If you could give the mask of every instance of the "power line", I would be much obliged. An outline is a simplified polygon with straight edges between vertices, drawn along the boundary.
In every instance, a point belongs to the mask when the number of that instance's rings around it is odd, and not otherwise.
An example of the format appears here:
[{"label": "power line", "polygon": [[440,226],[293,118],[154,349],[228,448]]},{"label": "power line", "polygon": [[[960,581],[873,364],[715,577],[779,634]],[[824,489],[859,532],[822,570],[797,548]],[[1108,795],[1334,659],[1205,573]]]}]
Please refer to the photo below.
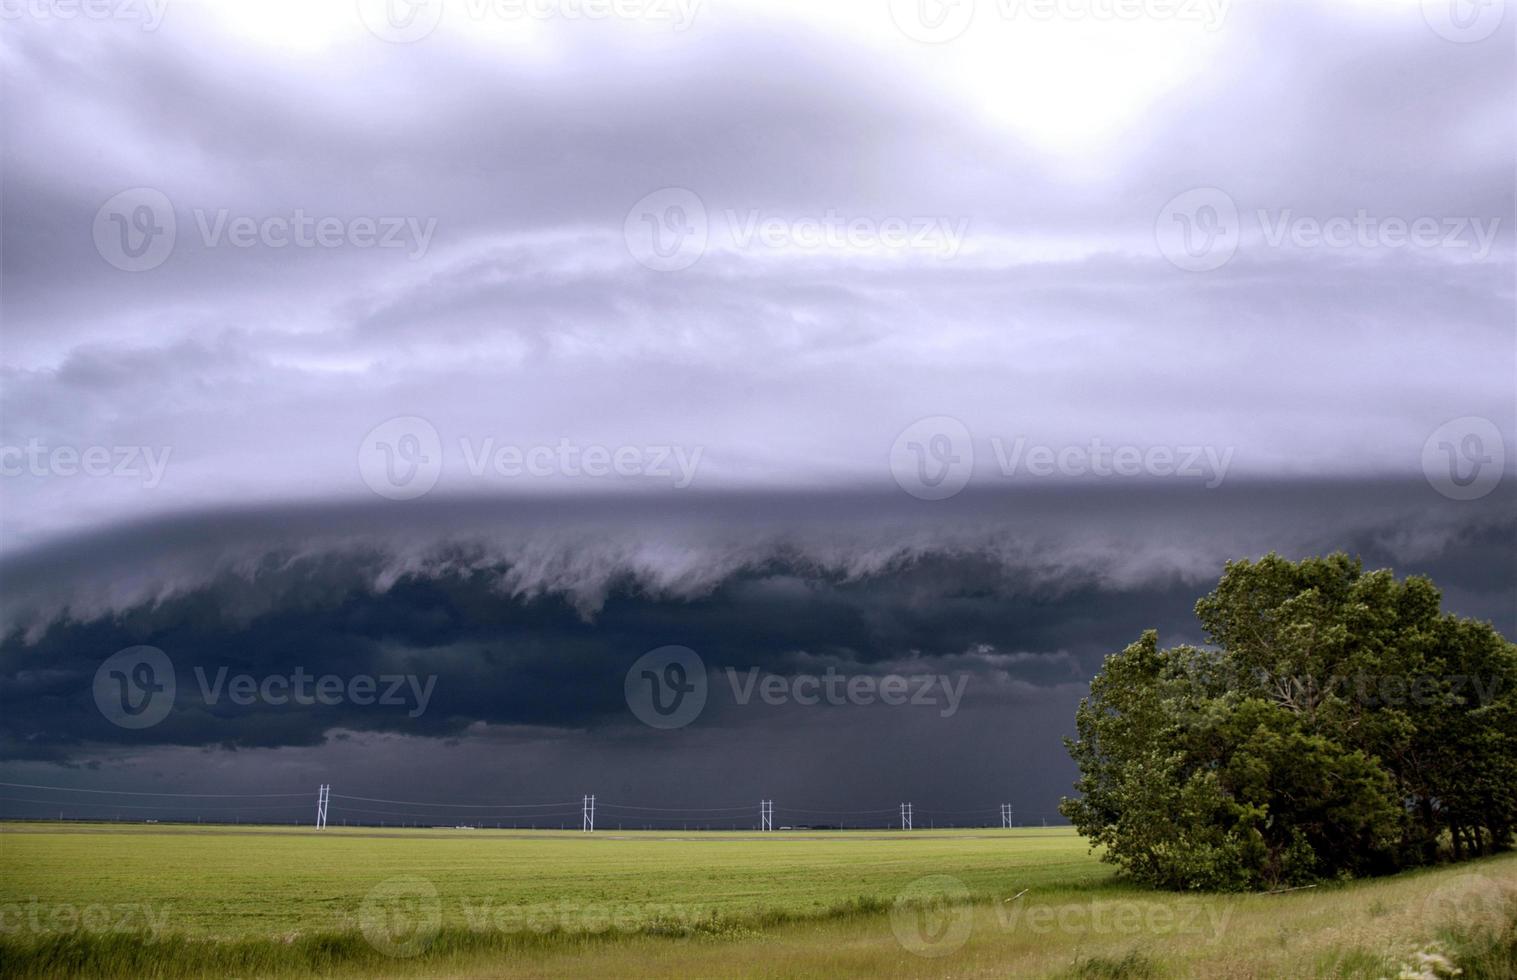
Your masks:
[{"label": "power line", "polygon": [[533,803],[497,803],[493,802],[473,803],[459,803],[416,801],[406,801],[350,796],[332,793],[330,798],[396,805],[483,809],[487,808],[504,809],[536,808],[555,806],[577,806],[580,801],[556,801]]},{"label": "power line", "polygon": [[337,809],[341,813],[359,813],[379,815],[407,817],[413,819],[432,820],[440,819],[444,817],[462,819],[507,819],[516,820],[568,816],[578,812],[577,809],[547,812],[502,814],[494,813],[483,813],[448,815],[435,813],[422,813],[343,806]]},{"label": "power line", "polygon": [[[598,802],[588,795],[581,801],[555,801],[531,803],[429,801],[413,801],[335,794],[324,784],[319,796],[340,801],[340,811],[396,817],[420,821],[451,820],[509,820],[558,819],[580,811],[584,828],[593,828],[593,809]],[[183,809],[190,805],[181,801],[290,799],[309,801],[309,793],[183,793],[85,788],[0,781],[0,787],[119,797],[148,797],[165,800],[157,804],[47,800],[0,796],[0,804],[6,802],[54,807],[58,805],[159,811]],[[729,806],[652,806],[599,802],[598,806],[612,816],[634,817],[640,821],[665,824],[724,824],[744,821],[740,814],[751,814],[753,805]],[[840,818],[874,818],[899,812],[905,829],[912,826],[912,808],[909,804],[869,809],[807,807],[783,805],[767,799],[761,802],[759,825],[773,830],[773,812]],[[227,806],[194,805],[197,810],[234,814],[244,810],[282,810],[307,805],[293,802],[277,804],[239,803]],[[923,809],[923,815],[988,814],[989,807],[955,809]],[[1003,827],[1011,827],[1010,804],[1001,804],[1000,822]],[[407,810],[364,808],[352,803],[371,803],[417,809]],[[456,814],[436,813],[438,809],[470,811]],[[880,819],[885,826],[895,821]]]},{"label": "power line", "polygon": [[729,807],[648,807],[599,802],[598,806],[603,808],[608,807],[612,808],[656,812],[675,812],[682,813],[705,812],[751,812],[753,806]]},{"label": "power line", "polygon": [[308,797],[306,793],[238,794],[167,793],[143,791],[91,789],[6,782],[0,782],[0,786],[65,792],[186,798],[281,798]]},{"label": "power line", "polygon": [[[16,802],[54,806],[83,807],[104,807],[118,809],[135,809],[161,811],[174,808],[172,804],[147,805],[143,804],[127,804],[110,801],[96,802],[80,801],[39,800],[26,798],[0,797],[0,803]],[[303,804],[282,804],[247,805],[227,807],[196,807],[201,811],[211,811],[240,812],[246,810],[291,809]]]}]

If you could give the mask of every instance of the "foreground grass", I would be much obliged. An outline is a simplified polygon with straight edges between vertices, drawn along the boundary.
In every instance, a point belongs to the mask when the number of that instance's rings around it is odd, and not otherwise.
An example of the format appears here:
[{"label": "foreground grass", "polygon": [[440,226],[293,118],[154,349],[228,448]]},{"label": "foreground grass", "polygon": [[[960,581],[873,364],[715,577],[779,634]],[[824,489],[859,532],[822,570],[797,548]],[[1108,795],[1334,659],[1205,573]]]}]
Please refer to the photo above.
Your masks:
[{"label": "foreground grass", "polygon": [[[802,834],[598,835],[464,832],[247,832],[33,826],[0,828],[0,976],[200,976],[629,977],[1006,977],[1393,977],[1419,953],[1440,949],[1464,967],[1463,980],[1517,976],[1516,855],[1378,880],[1260,896],[1188,896],[1151,893],[1119,884],[1070,831]],[[152,928],[118,930],[49,920],[50,909],[71,908],[82,918],[89,906],[159,910]]]}]

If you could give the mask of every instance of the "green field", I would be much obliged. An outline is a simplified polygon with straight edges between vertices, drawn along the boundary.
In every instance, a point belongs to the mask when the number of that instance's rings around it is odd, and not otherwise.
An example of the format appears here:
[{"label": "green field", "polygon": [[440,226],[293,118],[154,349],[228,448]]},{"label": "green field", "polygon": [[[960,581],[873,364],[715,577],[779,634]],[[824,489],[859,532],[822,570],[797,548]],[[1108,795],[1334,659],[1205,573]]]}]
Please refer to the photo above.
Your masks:
[{"label": "green field", "polygon": [[[1119,884],[1068,829],[719,833],[328,829],[38,823],[0,826],[0,975],[180,976],[227,975],[522,976],[985,976],[1390,976],[1435,941],[1469,954],[1511,925],[1511,896],[1517,893],[1517,854],[1386,879],[1272,895],[1202,896],[1158,894]],[[1509,963],[1511,936],[1485,960]]]}]

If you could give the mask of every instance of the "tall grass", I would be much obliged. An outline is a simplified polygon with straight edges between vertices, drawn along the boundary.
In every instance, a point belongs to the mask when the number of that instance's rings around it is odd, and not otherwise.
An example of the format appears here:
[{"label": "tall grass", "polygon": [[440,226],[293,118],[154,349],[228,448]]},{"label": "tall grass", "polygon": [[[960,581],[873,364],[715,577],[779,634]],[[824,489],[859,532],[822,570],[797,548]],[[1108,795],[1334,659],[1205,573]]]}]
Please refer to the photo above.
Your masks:
[{"label": "tall grass", "polygon": [[[0,978],[140,977],[166,980],[210,976],[326,975],[335,973],[388,975],[403,962],[378,951],[357,928],[289,935],[286,939],[252,938],[221,939],[150,933],[107,933],[84,930],[28,936],[0,936]],[[517,958],[535,953],[583,951],[641,939],[718,942],[758,938],[763,930],[810,923],[841,922],[881,916],[889,910],[889,903],[874,896],[862,896],[814,910],[766,909],[750,913],[653,917],[631,928],[612,931],[584,931],[553,927],[515,931],[445,926],[426,945],[424,957],[427,962],[476,960],[494,957]]]},{"label": "tall grass", "polygon": [[1517,900],[1508,903],[1503,921],[1497,928],[1460,931],[1451,931],[1446,934],[1446,945],[1456,966],[1461,970],[1460,980],[1517,980]]}]

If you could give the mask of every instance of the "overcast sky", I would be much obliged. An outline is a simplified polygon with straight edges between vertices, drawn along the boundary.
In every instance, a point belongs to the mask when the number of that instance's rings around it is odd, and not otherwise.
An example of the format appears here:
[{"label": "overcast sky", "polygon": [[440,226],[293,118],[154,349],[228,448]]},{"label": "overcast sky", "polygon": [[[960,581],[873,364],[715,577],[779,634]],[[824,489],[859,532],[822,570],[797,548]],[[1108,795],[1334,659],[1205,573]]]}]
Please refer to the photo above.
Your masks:
[{"label": "overcast sky", "polygon": [[[602,772],[688,799],[655,763],[675,743],[692,774],[769,743],[737,798],[777,790],[894,805],[902,781],[966,808],[980,779],[1033,812],[1051,810],[1070,773],[1057,740],[1099,659],[1152,625],[1197,642],[1189,607],[1232,557],[1347,549],[1403,572],[1434,572],[1452,607],[1512,630],[1517,616],[1517,359],[1514,190],[1517,168],[1517,11],[1436,0],[1338,2],[625,0],[614,17],[599,2],[114,0],[93,10],[5,0],[0,499],[5,753],[25,782],[56,783],[59,764],[119,767],[118,786],[182,787],[203,779],[304,788],[339,764],[381,798],[389,765],[438,794],[467,794],[471,767],[576,796]],[[119,730],[100,717],[89,685],[103,657],[136,643],[165,649],[187,688],[195,665],[267,674],[331,662],[345,676],[395,663],[439,679],[427,713],[182,710],[149,731]],[[951,673],[975,679],[953,718],[871,709],[755,709],[714,699],[700,722],[671,735],[637,725],[620,691],[630,663],[665,643],[697,648],[711,669]],[[983,745],[1025,737],[1036,750],[987,760]]]}]

